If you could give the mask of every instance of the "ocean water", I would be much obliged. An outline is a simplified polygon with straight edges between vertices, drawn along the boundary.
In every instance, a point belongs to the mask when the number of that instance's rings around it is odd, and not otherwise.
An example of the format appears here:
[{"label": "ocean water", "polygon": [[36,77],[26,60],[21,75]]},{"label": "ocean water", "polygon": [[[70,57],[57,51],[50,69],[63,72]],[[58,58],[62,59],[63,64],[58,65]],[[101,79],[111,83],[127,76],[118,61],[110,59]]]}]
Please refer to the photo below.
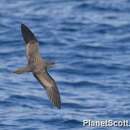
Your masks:
[{"label": "ocean water", "polygon": [[[102,130],[121,130],[130,129],[125,127],[109,127],[103,128],[83,126],[82,120],[130,120],[130,0],[49,0],[1,0],[0,3],[0,130]],[[49,59],[56,62],[56,66],[48,71],[56,81],[61,94],[62,104],[62,109],[58,109],[54,108],[48,99],[46,92],[38,82],[32,75],[31,73],[19,75],[11,73],[17,68],[23,66],[27,63],[24,44],[20,30],[20,24],[22,23],[26,24],[36,35],[39,41],[41,54],[45,59]]]}]

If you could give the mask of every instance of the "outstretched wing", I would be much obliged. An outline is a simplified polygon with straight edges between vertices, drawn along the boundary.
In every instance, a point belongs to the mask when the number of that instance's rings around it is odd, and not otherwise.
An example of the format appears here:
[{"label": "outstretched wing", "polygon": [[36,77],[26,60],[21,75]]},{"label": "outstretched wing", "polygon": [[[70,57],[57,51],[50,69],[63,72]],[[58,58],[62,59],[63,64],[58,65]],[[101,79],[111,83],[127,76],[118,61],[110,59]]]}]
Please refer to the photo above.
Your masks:
[{"label": "outstretched wing", "polygon": [[26,44],[27,44],[31,41],[33,41],[37,42],[37,40],[35,36],[27,26],[23,24],[21,24],[21,30],[23,38]]},{"label": "outstretched wing", "polygon": [[26,51],[27,57],[30,63],[34,58],[34,56],[39,55],[41,55],[39,53],[39,49],[38,42],[35,36],[27,26],[23,24],[21,24],[21,30],[23,38],[25,42],[26,47]]},{"label": "outstretched wing", "polygon": [[36,78],[40,83],[47,91],[49,98],[53,104],[54,105],[59,108],[61,108],[61,104],[60,95],[57,87],[55,82],[52,78],[48,73],[49,72],[43,72],[36,74],[34,73],[35,78]]}]

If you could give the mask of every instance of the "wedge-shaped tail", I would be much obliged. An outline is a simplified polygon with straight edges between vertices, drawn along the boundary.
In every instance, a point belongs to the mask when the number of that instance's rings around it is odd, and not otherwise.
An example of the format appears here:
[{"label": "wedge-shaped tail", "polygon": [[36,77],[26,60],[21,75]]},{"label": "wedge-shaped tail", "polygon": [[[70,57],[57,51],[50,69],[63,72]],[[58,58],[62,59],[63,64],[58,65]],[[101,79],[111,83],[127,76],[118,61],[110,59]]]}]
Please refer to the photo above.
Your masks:
[{"label": "wedge-shaped tail", "polygon": [[14,72],[14,73],[19,74],[26,73],[27,72],[31,72],[31,68],[28,66],[19,68],[15,71]]}]

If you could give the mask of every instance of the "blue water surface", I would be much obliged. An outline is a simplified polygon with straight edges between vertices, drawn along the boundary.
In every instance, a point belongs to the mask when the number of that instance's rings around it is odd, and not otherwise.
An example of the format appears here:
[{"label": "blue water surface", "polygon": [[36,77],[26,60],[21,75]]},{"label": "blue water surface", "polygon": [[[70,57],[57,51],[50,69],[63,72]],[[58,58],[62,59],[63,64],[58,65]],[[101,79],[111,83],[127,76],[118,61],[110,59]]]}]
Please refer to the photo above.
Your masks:
[{"label": "blue water surface", "polygon": [[[108,119],[115,120],[130,120],[130,0],[1,0],[0,3],[0,130],[121,130],[130,129],[130,128],[115,127],[99,128],[95,127],[92,128],[83,126],[82,122],[84,119],[99,120],[104,120]],[[60,110],[54,108],[48,99],[46,92],[36,80],[31,73],[20,75],[13,74],[12,71],[21,66],[25,65],[27,62],[25,54],[25,49],[23,40],[21,35],[20,28],[21,23],[26,24],[36,35],[39,41],[41,55],[45,58],[56,62],[56,67],[49,70],[50,73],[56,81],[61,94],[62,104],[62,109]]]}]

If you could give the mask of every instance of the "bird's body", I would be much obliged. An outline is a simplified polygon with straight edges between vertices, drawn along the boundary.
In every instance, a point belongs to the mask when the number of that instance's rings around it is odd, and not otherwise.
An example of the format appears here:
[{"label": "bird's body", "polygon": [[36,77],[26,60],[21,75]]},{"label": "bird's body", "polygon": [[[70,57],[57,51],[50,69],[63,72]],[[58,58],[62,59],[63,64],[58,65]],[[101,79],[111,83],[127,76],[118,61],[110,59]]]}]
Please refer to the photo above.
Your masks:
[{"label": "bird's body", "polygon": [[35,43],[35,41],[30,41],[27,45],[26,49],[28,62],[28,67],[29,65],[31,69],[32,67],[32,71],[36,73],[38,73],[44,70],[45,69],[46,69],[45,63],[44,62],[39,53],[38,48],[38,43]]},{"label": "bird's body", "polygon": [[39,47],[38,42],[36,38],[32,32],[30,31],[28,27],[23,24],[22,23],[21,28],[22,34],[25,42],[26,44],[26,54],[28,62],[27,66],[25,67],[20,68],[15,71],[15,73],[20,74],[26,72],[32,72],[34,76],[47,91],[49,97],[52,102],[56,107],[60,108],[61,106],[61,104],[60,95],[56,84],[52,77],[51,77],[47,71],[48,68],[52,66],[55,63],[43,60],[39,52]]}]

